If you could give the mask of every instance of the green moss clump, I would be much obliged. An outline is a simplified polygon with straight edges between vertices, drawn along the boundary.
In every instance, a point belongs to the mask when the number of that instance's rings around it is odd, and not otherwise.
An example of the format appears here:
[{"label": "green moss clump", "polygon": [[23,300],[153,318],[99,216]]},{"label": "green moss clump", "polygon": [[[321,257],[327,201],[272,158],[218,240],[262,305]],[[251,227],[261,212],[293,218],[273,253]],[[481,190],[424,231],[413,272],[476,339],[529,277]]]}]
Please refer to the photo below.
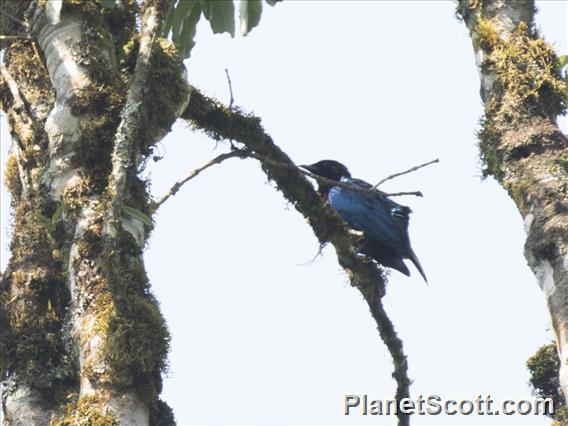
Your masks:
[{"label": "green moss clump", "polygon": [[118,421],[114,416],[105,412],[105,405],[103,400],[96,396],[84,396],[77,401],[66,405],[63,412],[57,416],[50,422],[50,426],[75,426],[79,425],[100,426],[118,426]]},{"label": "green moss clump", "polygon": [[493,18],[488,20],[480,17],[477,22],[477,37],[476,41],[484,50],[490,54],[484,65],[496,73],[497,78],[505,97],[495,107],[506,107],[500,114],[511,113],[510,109],[514,109],[520,105],[531,108],[537,108],[548,116],[553,117],[564,113],[566,109],[566,102],[565,93],[568,87],[562,78],[557,57],[552,47],[543,40],[526,23],[522,22],[512,31],[506,39],[502,38]]},{"label": "green moss clump", "polygon": [[[555,411],[559,409],[566,404],[560,389],[559,376],[560,361],[558,355],[556,344],[552,343],[541,347],[527,362],[527,367],[530,373],[530,383],[534,393],[539,397],[546,398],[551,398],[554,402]],[[547,413],[548,416],[554,413]]]},{"label": "green moss clump", "polygon": [[133,296],[120,310],[110,311],[107,319],[108,323],[108,331],[105,352],[105,356],[112,367],[116,375],[113,379],[114,383],[120,383],[127,386],[136,385],[140,395],[144,400],[149,400],[156,396],[161,390],[161,383],[156,383],[156,379],[167,368],[167,356],[169,349],[170,336],[156,301],[146,297]]},{"label": "green moss clump", "polygon": [[[141,399],[150,403],[161,391],[161,373],[167,369],[167,356],[169,349],[170,336],[163,317],[159,310],[158,303],[149,291],[149,283],[139,258],[140,248],[134,243],[121,245],[120,266],[124,269],[113,272],[120,275],[120,281],[102,288],[92,306],[96,314],[96,319],[90,335],[85,337],[86,341],[96,334],[102,339],[103,345],[93,362],[104,360],[109,369],[102,373],[95,368],[87,369],[87,376],[92,382],[106,383],[121,387],[134,387]],[[119,239],[124,237],[119,234]]]},{"label": "green moss clump", "polygon": [[4,174],[4,183],[6,186],[12,197],[16,199],[19,198],[22,189],[16,155],[13,153],[8,156],[6,162]]},{"label": "green moss clump", "polygon": [[[492,88],[492,97],[485,102],[485,117],[482,123],[482,129],[478,134],[483,165],[485,165],[484,175],[492,174],[500,181],[503,177],[500,164],[506,157],[523,158],[545,143],[552,143],[554,137],[543,141],[535,139],[535,129],[566,111],[566,84],[562,78],[557,58],[551,46],[539,37],[535,30],[522,22],[503,39],[503,31],[498,30],[496,18],[488,19],[477,17],[474,43],[487,54],[481,67],[485,73],[495,75],[496,79]],[[507,132],[514,130],[516,137],[508,140]],[[534,121],[535,116],[542,122]]]}]

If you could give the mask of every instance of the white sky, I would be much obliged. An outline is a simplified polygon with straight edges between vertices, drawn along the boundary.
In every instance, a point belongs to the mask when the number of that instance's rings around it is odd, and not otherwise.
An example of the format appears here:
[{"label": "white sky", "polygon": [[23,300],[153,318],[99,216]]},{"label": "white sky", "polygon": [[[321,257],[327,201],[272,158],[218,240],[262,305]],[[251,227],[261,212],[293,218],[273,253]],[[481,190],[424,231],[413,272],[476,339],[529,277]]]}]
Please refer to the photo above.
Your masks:
[{"label": "white sky", "polygon": [[[481,180],[475,133],[482,113],[478,77],[467,29],[454,18],[455,3],[447,1],[305,2],[287,1],[273,8],[266,7],[260,25],[246,38],[213,37],[205,24],[199,26],[192,58],[187,62],[190,81],[205,92],[228,102],[229,96],[224,69],[229,68],[237,104],[261,117],[268,133],[299,165],[327,158],[343,161],[355,176],[374,183],[387,175],[439,157],[442,163],[388,182],[384,191],[422,190],[424,198],[400,197],[395,200],[412,207],[411,241],[429,279],[428,288],[413,267],[411,279],[393,271],[385,303],[408,353],[412,396],[436,394],[451,400],[490,394],[496,400],[531,398],[525,361],[553,337],[544,298],[523,256],[524,233],[521,218],[508,194],[491,179]],[[146,257],[148,272],[173,336],[170,369],[162,396],[174,409],[179,424],[393,424],[396,419],[343,414],[343,395],[368,393],[371,399],[390,399],[395,394],[391,360],[361,295],[349,285],[332,248],[325,248],[323,257],[310,264],[319,246],[308,224],[267,180],[255,161],[233,159],[198,176],[161,208]],[[164,193],[174,181],[226,149],[179,123],[158,149],[165,159],[148,167],[156,197]],[[568,53],[567,1],[540,1],[537,22],[547,40],[562,54]],[[413,417],[413,424],[546,424],[548,420],[532,416],[450,417]],[[8,199],[2,188],[2,237],[8,237]],[[2,158],[6,155],[9,138],[5,119],[2,115]],[[7,263],[8,238],[2,238],[2,269]]]}]

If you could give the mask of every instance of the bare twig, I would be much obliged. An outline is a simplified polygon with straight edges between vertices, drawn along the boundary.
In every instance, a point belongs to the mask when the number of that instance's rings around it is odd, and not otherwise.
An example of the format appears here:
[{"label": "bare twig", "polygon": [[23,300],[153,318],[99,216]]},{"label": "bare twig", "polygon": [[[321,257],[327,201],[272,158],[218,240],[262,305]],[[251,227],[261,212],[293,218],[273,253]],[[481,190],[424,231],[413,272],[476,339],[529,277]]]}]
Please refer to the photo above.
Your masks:
[{"label": "bare twig", "polygon": [[[396,173],[388,176],[380,181],[375,185],[374,184],[374,188],[376,188],[385,182],[399,176],[410,173],[426,166],[439,162],[439,159],[435,159],[433,160],[428,162],[411,168],[402,172]],[[406,195],[408,194],[403,194]]]},{"label": "bare twig", "polygon": [[171,197],[175,195],[184,184],[198,175],[203,171],[208,168],[214,165],[219,164],[225,160],[231,158],[240,157],[242,158],[244,154],[243,151],[236,150],[231,152],[222,154],[214,158],[203,165],[193,170],[184,178],[179,180],[169,189],[167,193],[162,196],[157,202],[155,202],[153,207],[155,211]]},{"label": "bare twig", "polygon": [[337,181],[318,175],[293,165],[266,159],[262,159],[259,155],[253,153],[249,153],[248,156],[265,162],[269,162],[277,167],[292,168],[296,169],[300,173],[316,180],[322,183],[347,189],[356,192],[364,193],[386,197],[392,196],[415,195],[413,196],[423,197],[423,194],[419,191],[387,193],[375,188],[369,189],[358,186]]},{"label": "bare twig", "polygon": [[226,67],[225,71],[228,83],[230,94],[229,110],[230,109],[233,107],[234,99],[232,85],[231,79],[229,73],[229,71]]},{"label": "bare twig", "polygon": [[384,193],[386,197],[387,196],[391,197],[400,196],[405,196],[410,195],[419,197],[423,197],[423,195],[421,191],[410,191],[408,192],[387,193]]}]

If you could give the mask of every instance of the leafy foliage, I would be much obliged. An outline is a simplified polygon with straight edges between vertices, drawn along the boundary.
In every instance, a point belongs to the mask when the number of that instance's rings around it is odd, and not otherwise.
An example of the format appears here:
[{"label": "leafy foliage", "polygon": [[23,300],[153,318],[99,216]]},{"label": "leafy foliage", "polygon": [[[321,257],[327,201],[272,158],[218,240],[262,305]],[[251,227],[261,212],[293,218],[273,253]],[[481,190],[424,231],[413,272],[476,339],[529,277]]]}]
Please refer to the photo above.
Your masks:
[{"label": "leafy foliage", "polygon": [[[174,0],[170,6],[162,34],[165,38],[171,34],[173,41],[183,58],[189,57],[191,50],[195,44],[195,37],[197,24],[202,15],[209,23],[214,34],[229,33],[233,38],[235,34],[235,6],[233,0]],[[241,0],[239,8],[239,28],[242,35],[246,35],[259,24],[262,13],[262,0]],[[267,4],[274,6],[279,0],[265,0]]]}]

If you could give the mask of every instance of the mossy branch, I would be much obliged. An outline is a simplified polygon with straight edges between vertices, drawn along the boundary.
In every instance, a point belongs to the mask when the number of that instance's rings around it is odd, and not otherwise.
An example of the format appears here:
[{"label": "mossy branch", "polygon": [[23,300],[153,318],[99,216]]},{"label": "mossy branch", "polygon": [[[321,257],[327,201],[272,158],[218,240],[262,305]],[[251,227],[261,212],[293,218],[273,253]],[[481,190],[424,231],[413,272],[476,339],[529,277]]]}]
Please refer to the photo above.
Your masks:
[{"label": "mossy branch", "polygon": [[153,48],[159,33],[162,21],[160,12],[161,8],[159,1],[155,0],[148,0],[145,4],[142,15],[141,22],[140,44],[135,67],[128,93],[127,99],[121,114],[121,121],[116,132],[112,157],[112,170],[107,190],[110,200],[110,205],[108,210],[107,223],[111,225],[107,230],[114,228],[113,224],[117,224],[121,213],[121,207],[124,201],[127,174],[134,166],[134,159],[137,137],[141,132],[143,126],[141,109],[144,108],[144,101],[146,97],[146,87],[149,80]]},{"label": "mossy branch", "polygon": [[[204,131],[215,140],[233,140],[243,144],[260,163],[262,169],[270,180],[274,181],[285,197],[307,220],[321,244],[331,243],[336,251],[339,263],[347,273],[352,286],[356,287],[364,297],[377,324],[379,332],[393,359],[394,367],[393,376],[397,383],[396,399],[400,400],[409,396],[410,380],[407,373],[407,360],[403,350],[403,343],[397,335],[393,325],[382,304],[382,298],[385,293],[385,279],[376,264],[361,256],[357,255],[355,239],[339,216],[326,204],[287,155],[275,144],[270,136],[264,131],[259,118],[242,112],[236,108],[230,108],[202,94],[193,87],[188,107],[181,116],[195,127]],[[409,425],[409,417],[399,412],[399,425]]]}]

